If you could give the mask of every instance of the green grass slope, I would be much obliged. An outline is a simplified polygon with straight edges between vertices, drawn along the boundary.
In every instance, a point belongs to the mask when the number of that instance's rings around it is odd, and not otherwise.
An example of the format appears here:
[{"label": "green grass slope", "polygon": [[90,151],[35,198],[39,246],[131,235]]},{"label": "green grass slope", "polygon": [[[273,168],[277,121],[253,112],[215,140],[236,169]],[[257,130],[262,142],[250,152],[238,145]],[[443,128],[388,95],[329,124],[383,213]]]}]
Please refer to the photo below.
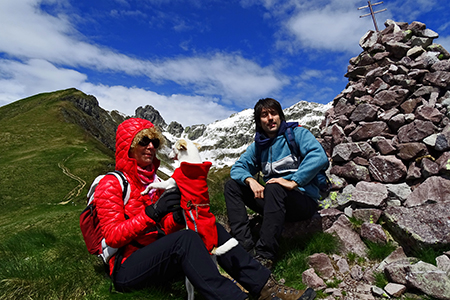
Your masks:
[{"label": "green grass slope", "polygon": [[90,118],[71,102],[61,100],[75,97],[79,99],[87,96],[81,92],[74,89],[40,94],[0,107],[0,280],[0,299],[183,299],[186,293],[182,283],[170,283],[166,286],[127,294],[110,293],[110,280],[105,275],[102,263],[94,256],[87,252],[79,227],[79,215],[85,206],[87,191],[94,178],[98,175],[114,169],[114,153],[94,138],[78,125],[66,122],[68,114]]},{"label": "green grass slope", "polygon": [[[110,280],[105,275],[102,263],[94,256],[87,252],[79,227],[79,215],[85,206],[88,188],[95,177],[114,169],[114,153],[76,123],[90,124],[90,116],[75,106],[73,102],[62,99],[83,99],[88,96],[75,89],[35,95],[0,108],[0,300],[23,299],[185,299],[186,293],[182,282],[169,283],[165,286],[124,294],[110,292]],[[310,240],[286,241],[282,246],[283,259],[275,267],[275,274],[286,279],[288,285],[298,288],[305,288],[299,276],[306,269],[305,258],[313,253],[311,249],[321,252],[330,252],[329,245],[337,245],[326,236],[317,236]],[[223,195],[223,184],[229,177],[229,168],[220,170],[211,170],[208,177],[212,212],[220,223],[226,223],[226,210]],[[69,123],[67,116],[78,116]],[[93,128],[92,132],[99,132],[98,128]]]},{"label": "green grass slope", "polygon": [[[53,207],[69,203],[74,206],[84,204],[88,185],[96,175],[114,167],[114,161],[113,152],[91,137],[76,125],[65,122],[60,112],[63,108],[67,110],[76,109],[70,102],[58,100],[69,93],[82,93],[74,89],[70,90],[38,95],[12,103],[6,106],[0,107],[0,176],[2,183],[0,187],[0,203],[1,211],[0,226],[5,226],[12,229],[3,230],[0,235],[7,235],[23,227],[23,223],[17,228],[12,227],[16,222],[20,223],[25,220],[27,215],[44,211],[50,213]],[[16,216],[14,222],[9,222],[12,215]]]},{"label": "green grass slope", "polygon": [[65,122],[60,110],[76,110],[73,104],[59,98],[78,92],[83,97],[82,92],[71,90],[38,95],[0,107],[0,266],[0,299],[83,299],[96,292],[103,283],[103,279],[93,267],[98,267],[95,257],[90,257],[85,248],[78,225],[78,216],[86,202],[85,197],[90,184],[95,176],[114,168],[113,152],[91,137],[77,125]]}]

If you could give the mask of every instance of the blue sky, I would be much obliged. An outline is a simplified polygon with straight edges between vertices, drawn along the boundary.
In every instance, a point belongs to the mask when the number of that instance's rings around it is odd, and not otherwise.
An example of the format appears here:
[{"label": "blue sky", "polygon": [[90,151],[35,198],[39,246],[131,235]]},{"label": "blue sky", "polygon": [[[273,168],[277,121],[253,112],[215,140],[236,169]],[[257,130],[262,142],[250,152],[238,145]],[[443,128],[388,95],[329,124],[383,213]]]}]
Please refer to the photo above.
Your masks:
[{"label": "blue sky", "polygon": [[[226,118],[231,114],[252,107],[259,98],[274,97],[287,107],[301,100],[327,104],[344,89],[348,81],[344,76],[350,59],[360,53],[359,40],[369,30],[374,30],[372,19],[358,17],[370,11],[357,8],[367,5],[367,1],[347,0],[169,0],[0,0],[0,106],[32,95],[74,87],[97,98],[103,108],[133,115],[136,108],[149,104],[159,110],[166,122],[176,121],[185,126],[202,123],[206,124]],[[441,36],[435,41],[450,51],[450,2],[441,0],[386,0],[374,10],[388,9],[376,15],[379,30],[385,29],[384,22],[388,19],[400,22],[421,21]]]}]

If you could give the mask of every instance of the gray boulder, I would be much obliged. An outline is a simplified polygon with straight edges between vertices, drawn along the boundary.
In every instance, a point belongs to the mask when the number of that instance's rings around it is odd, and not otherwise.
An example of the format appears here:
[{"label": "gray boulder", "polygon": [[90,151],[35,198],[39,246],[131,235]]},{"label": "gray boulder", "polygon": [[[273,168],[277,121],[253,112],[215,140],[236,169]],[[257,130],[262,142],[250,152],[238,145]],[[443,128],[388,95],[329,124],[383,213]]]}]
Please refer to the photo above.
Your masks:
[{"label": "gray boulder", "polygon": [[346,216],[341,215],[338,220],[334,223],[332,227],[325,231],[326,233],[330,233],[335,235],[339,238],[340,242],[340,249],[342,253],[346,254],[352,252],[362,257],[365,257],[367,249],[365,245],[358,234],[353,230],[350,222]]},{"label": "gray boulder", "polygon": [[398,241],[408,252],[429,247],[437,249],[450,246],[450,222],[448,222],[448,216],[450,216],[450,206],[448,202],[446,203],[438,203],[412,207],[409,208],[401,206],[389,206],[384,212],[384,219],[386,223],[386,227],[397,242]]},{"label": "gray boulder", "polygon": [[369,161],[369,170],[371,175],[373,179],[380,182],[389,183],[394,183],[398,182],[406,177],[407,171],[406,167],[401,160],[391,155],[386,156],[376,156],[372,157]]},{"label": "gray boulder", "polygon": [[401,143],[416,142],[420,141],[429,136],[435,133],[436,128],[431,121],[416,120],[411,123],[403,126],[399,129],[398,134],[398,138]]},{"label": "gray boulder", "polygon": [[368,207],[379,208],[388,197],[388,193],[387,189],[385,185],[379,183],[367,182],[361,181],[356,184],[356,187],[351,200],[359,207]]},{"label": "gray boulder", "polygon": [[389,278],[390,278],[396,283],[402,284],[410,288],[417,289],[437,299],[450,300],[450,279],[445,272],[439,269],[436,266],[420,261],[415,264],[394,264],[387,266],[385,270]]},{"label": "gray boulder", "polygon": [[335,271],[330,258],[326,254],[322,253],[317,253],[308,257],[308,262],[310,267],[314,268],[315,272],[319,274],[320,274],[323,279],[330,279],[335,275]]},{"label": "gray boulder", "polygon": [[440,203],[450,201],[450,180],[443,178],[439,176],[434,176],[427,179],[410,194],[404,204],[406,207],[410,207],[422,205],[426,203]]},{"label": "gray boulder", "polygon": [[361,237],[372,242],[379,244],[386,244],[387,242],[387,236],[382,227],[380,224],[377,224],[365,222],[366,223],[363,223],[361,227],[360,232]]}]

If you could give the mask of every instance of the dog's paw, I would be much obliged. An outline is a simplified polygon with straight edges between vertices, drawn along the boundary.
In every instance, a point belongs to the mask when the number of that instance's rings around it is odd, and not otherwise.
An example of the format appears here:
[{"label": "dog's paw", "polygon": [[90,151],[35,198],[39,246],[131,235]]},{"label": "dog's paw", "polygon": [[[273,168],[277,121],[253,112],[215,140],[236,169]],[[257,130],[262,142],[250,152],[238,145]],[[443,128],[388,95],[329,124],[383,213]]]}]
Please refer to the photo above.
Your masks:
[{"label": "dog's paw", "polygon": [[145,190],[141,192],[141,195],[145,195],[149,193],[149,191],[153,188],[151,184],[147,186]]}]

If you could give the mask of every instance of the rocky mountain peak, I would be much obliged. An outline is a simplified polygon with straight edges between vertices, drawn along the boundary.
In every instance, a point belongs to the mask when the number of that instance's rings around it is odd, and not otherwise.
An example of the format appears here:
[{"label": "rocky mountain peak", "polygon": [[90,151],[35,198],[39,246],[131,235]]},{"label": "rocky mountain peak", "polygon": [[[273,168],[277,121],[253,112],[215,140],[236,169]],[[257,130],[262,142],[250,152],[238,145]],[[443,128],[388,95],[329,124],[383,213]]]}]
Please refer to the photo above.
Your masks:
[{"label": "rocky mountain peak", "polygon": [[167,126],[166,122],[160,114],[158,110],[156,110],[153,106],[149,105],[144,106],[146,107],[138,107],[135,111],[135,117],[144,119],[148,120],[154,124],[154,125],[159,127],[160,129],[165,130]]},{"label": "rocky mountain peak", "polygon": [[184,130],[182,125],[179,123],[175,121],[172,121],[169,125],[167,129],[167,131],[171,134],[175,136],[180,137]]},{"label": "rocky mountain peak", "polygon": [[82,92],[75,89],[69,89],[61,92],[63,93],[60,99],[62,101],[67,101],[73,103],[78,110],[69,109],[62,106],[61,111],[64,117],[67,121],[78,125],[111,150],[115,150],[115,134],[117,126],[126,118],[116,111],[110,113],[100,107],[96,98],[91,95],[87,95]]}]

